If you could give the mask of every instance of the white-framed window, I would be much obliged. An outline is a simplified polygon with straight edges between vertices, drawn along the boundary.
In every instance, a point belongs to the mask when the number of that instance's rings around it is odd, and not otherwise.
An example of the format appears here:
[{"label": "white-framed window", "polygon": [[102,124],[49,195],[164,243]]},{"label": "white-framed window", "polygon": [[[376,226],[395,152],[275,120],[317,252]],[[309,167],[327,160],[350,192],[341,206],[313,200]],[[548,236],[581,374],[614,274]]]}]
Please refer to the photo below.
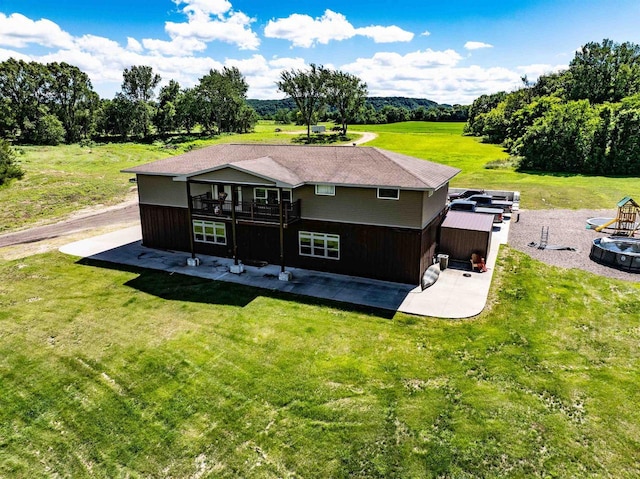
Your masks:
[{"label": "white-framed window", "polygon": [[[280,201],[280,196],[279,189],[275,188],[256,187],[254,190],[254,198],[257,203],[266,204],[276,204]],[[285,201],[291,202],[292,194],[291,189],[282,189],[282,200]]]},{"label": "white-framed window", "polygon": [[197,242],[209,243],[225,245],[227,244],[226,237],[226,227],[225,223],[200,220],[193,220],[193,226],[194,240]]},{"label": "white-framed window", "polygon": [[377,198],[380,199],[388,199],[397,200],[399,199],[400,191],[398,188],[377,188]]},{"label": "white-framed window", "polygon": [[315,185],[315,193],[316,195],[327,196],[335,196],[335,185]]},{"label": "white-framed window", "polygon": [[313,232],[299,231],[299,254],[303,256],[308,256],[340,260],[340,236],[335,234],[317,233]]}]

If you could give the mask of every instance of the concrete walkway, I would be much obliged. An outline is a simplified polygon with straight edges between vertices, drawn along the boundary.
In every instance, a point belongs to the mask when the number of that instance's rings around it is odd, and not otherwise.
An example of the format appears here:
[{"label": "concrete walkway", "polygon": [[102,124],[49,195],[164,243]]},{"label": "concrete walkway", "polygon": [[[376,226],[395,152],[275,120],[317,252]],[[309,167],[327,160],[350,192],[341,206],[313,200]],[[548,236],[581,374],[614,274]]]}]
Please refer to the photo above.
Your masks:
[{"label": "concrete walkway", "polygon": [[279,266],[269,265],[262,267],[245,266],[245,272],[240,275],[230,273],[229,268],[233,263],[232,259],[200,255],[201,263],[198,267],[186,266],[186,259],[190,257],[189,253],[164,251],[147,248],[141,245],[141,229],[137,226],[68,244],[59,249],[63,253],[80,257],[206,278],[291,293],[424,316],[453,319],[471,317],[480,314],[485,307],[500,243],[507,243],[509,224],[508,220],[497,230],[493,232],[490,252],[487,259],[488,273],[472,273],[467,269],[448,268],[442,271],[437,282],[429,288],[423,291],[417,286],[294,268],[288,268],[294,278],[288,282],[278,280]]}]

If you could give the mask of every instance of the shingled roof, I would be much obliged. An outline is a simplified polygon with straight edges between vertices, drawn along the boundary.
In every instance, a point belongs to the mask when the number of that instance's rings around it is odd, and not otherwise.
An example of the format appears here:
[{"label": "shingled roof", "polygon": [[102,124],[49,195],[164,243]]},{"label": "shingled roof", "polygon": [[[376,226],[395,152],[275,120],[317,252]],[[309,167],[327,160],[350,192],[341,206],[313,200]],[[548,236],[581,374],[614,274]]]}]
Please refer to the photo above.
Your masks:
[{"label": "shingled roof", "polygon": [[304,184],[329,184],[353,186],[389,187],[424,190],[437,190],[461,171],[456,168],[376,148],[366,147],[279,145],[256,144],[225,144],[207,147],[176,156],[123,170],[125,172],[145,175],[168,176],[187,178],[226,167],[230,167],[273,180],[281,187],[294,187]]}]

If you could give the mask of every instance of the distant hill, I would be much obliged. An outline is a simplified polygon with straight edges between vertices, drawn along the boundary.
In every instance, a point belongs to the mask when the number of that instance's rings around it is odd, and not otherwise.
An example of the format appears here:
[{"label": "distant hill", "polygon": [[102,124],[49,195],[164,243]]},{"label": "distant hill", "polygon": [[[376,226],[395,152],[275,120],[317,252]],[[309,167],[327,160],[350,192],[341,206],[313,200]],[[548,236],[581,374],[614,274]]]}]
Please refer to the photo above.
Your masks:
[{"label": "distant hill", "polygon": [[[441,105],[431,100],[417,98],[395,97],[368,97],[367,104],[371,105],[377,112],[386,106],[390,106],[398,108],[404,108],[410,111],[418,109],[420,107],[426,108],[424,109],[441,107],[446,108],[451,108],[451,105]],[[247,102],[261,117],[272,117],[279,109],[290,110],[295,110],[296,106],[292,99],[287,98],[280,100],[268,100],[248,99]]]},{"label": "distant hill", "polygon": [[278,100],[270,100],[248,99],[247,101],[248,105],[254,109],[261,117],[272,117],[277,111],[282,109],[287,110],[295,110],[296,108],[295,102],[289,98]]},{"label": "distant hill", "polygon": [[421,107],[427,108],[440,106],[437,102],[427,99],[400,97],[367,97],[367,103],[373,106],[377,111],[386,106],[391,106],[399,108],[405,108],[411,111]]}]

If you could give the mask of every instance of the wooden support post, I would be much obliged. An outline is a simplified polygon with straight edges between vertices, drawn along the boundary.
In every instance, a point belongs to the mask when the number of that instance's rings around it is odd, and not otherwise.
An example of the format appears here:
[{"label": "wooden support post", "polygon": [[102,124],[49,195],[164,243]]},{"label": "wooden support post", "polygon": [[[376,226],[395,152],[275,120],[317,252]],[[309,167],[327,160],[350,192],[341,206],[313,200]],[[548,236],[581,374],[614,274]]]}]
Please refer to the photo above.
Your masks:
[{"label": "wooden support post", "polygon": [[191,195],[190,181],[187,178],[187,182],[186,187],[187,187],[188,207],[188,218],[189,226],[188,224],[189,234],[189,240],[190,246],[191,258],[195,260],[196,257],[195,252],[195,246],[192,215],[193,211],[193,199]]},{"label": "wooden support post", "polygon": [[281,273],[285,273],[285,265],[284,242],[284,220],[282,194],[282,187],[278,188],[279,198],[279,214],[280,232],[279,230],[280,236],[280,255]]},{"label": "wooden support post", "polygon": [[234,265],[238,265],[237,243],[236,222],[236,212],[237,192],[237,188],[234,184],[231,187],[231,209],[232,227],[232,231],[233,253]]}]

